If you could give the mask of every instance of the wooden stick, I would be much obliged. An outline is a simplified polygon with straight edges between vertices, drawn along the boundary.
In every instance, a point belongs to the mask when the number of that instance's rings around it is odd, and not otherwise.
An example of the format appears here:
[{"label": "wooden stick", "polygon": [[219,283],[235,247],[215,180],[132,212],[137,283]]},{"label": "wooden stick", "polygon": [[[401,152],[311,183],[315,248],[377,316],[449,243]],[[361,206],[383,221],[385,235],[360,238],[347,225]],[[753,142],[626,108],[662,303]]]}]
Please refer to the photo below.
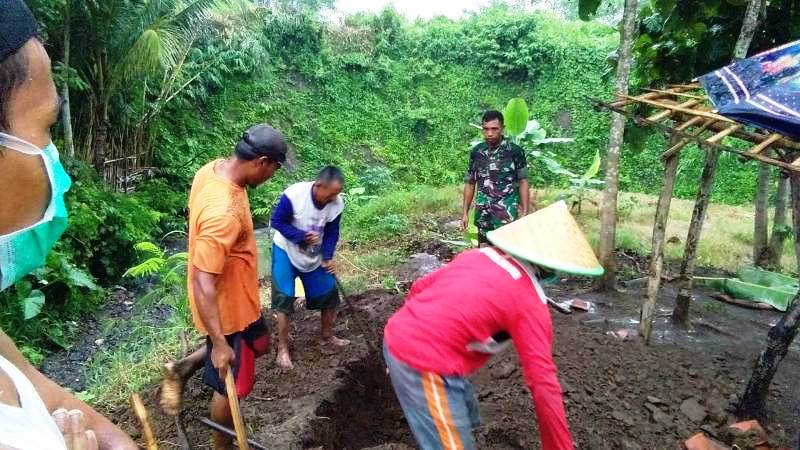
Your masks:
[{"label": "wooden stick", "polygon": [[707,139],[708,142],[714,142],[714,143],[718,142],[738,129],[742,128],[742,125],[733,125],[719,132],[712,136]]},{"label": "wooden stick", "polygon": [[[662,111],[655,114],[647,118],[647,120],[654,121],[658,121],[671,116],[676,112],[672,110],[665,110],[667,111]],[[690,100],[676,105],[676,107],[685,108],[693,107],[701,102],[698,100]],[[666,103],[663,104],[666,105]]]},{"label": "wooden stick", "polygon": [[227,371],[225,379],[226,389],[235,430],[239,450],[249,450],[249,444],[247,439],[245,425],[242,416],[239,404],[236,387],[233,375],[233,370],[230,366]]},{"label": "wooden stick", "polygon": [[140,397],[138,394],[132,394],[130,400],[133,410],[138,419],[141,423],[145,440],[145,448],[148,450],[158,450],[158,444],[148,418],[148,414]]},{"label": "wooden stick", "polygon": [[618,95],[626,99],[656,106],[674,111],[681,112],[691,115],[704,117],[731,123],[736,123],[735,121],[721,115],[680,106],[671,105],[661,102],[645,99],[637,98],[620,94]]},{"label": "wooden stick", "polygon": [[[629,99],[624,99],[618,98],[611,103],[611,104],[619,107],[628,105],[636,102]],[[655,92],[651,92],[637,97],[637,98],[652,99],[658,98],[663,96],[663,94]],[[689,90],[689,88],[683,87],[674,88],[674,92],[679,92]]]},{"label": "wooden stick", "polygon": [[689,84],[675,84],[667,85],[668,89],[681,89],[688,90],[699,89],[701,84],[697,83],[691,83]]},{"label": "wooden stick", "polygon": [[[691,139],[685,138],[676,144],[671,147],[662,154],[662,159],[666,160],[682,149],[684,147],[691,142]],[[711,124],[716,121],[710,119],[705,121],[705,123],[690,135],[694,137],[697,137],[710,127]],[[675,129],[683,132],[683,128],[679,127]],[[685,123],[688,124],[691,120]],[[697,119],[703,119],[701,118],[694,118]]]},{"label": "wooden stick", "polygon": [[681,131],[698,124],[701,122],[709,122],[700,117],[693,117],[693,118],[675,128],[676,130]]},{"label": "wooden stick", "polygon": [[773,133],[766,139],[748,151],[747,153],[752,154],[758,154],[774,143],[782,139],[782,135],[778,133]]},{"label": "wooden stick", "polygon": [[689,94],[673,91],[663,90],[648,88],[642,88],[643,91],[650,92],[659,93],[668,95],[672,95],[678,97],[692,98],[694,99],[705,100],[709,99],[707,97]]}]

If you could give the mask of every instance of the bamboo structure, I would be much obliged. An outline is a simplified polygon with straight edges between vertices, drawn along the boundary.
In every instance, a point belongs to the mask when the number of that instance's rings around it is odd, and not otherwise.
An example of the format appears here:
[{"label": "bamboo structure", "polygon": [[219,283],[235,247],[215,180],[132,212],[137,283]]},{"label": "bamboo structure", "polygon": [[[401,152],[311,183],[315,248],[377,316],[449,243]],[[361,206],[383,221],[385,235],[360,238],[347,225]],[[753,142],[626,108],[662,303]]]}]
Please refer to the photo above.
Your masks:
[{"label": "bamboo structure", "polygon": [[[680,153],[691,143],[707,151],[705,167],[699,185],[694,214],[690,226],[681,267],[681,276],[685,283],[679,292],[672,320],[684,324],[688,323],[690,296],[695,265],[696,251],[715,174],[716,161],[721,151],[737,155],[742,161],[755,161],[775,167],[791,175],[800,176],[800,143],[787,136],[763,130],[748,128],[737,122],[716,112],[699,84],[671,85],[661,89],[645,89],[645,93],[637,96],[618,94],[614,100],[609,102],[593,99],[597,107],[626,115],[638,125],[656,127],[669,135],[669,146],[662,155],[665,170],[654,223],[651,261],[649,267],[647,297],[642,305],[640,328],[640,336],[649,343],[663,268],[663,250],[670,203],[674,187]],[[752,144],[748,149],[743,150],[726,145],[725,138],[737,139]],[[646,116],[640,112],[645,109],[649,110]]]}]

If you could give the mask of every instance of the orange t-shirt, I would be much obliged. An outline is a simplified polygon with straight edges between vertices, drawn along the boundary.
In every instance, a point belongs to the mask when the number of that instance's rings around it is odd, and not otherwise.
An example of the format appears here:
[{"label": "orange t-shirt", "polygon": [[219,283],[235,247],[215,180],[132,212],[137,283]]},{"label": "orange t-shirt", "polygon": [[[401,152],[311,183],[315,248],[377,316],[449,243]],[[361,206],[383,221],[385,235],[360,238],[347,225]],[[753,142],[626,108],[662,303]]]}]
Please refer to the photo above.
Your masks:
[{"label": "orange t-shirt", "polygon": [[195,174],[189,198],[189,244],[188,293],[194,324],[201,333],[208,333],[199,315],[195,302],[191,280],[196,270],[218,275],[216,283],[219,312],[223,333],[227,335],[243,330],[260,316],[260,306],[257,275],[257,250],[248,197],[244,188],[216,174],[215,167],[223,160],[216,160],[205,165]]}]

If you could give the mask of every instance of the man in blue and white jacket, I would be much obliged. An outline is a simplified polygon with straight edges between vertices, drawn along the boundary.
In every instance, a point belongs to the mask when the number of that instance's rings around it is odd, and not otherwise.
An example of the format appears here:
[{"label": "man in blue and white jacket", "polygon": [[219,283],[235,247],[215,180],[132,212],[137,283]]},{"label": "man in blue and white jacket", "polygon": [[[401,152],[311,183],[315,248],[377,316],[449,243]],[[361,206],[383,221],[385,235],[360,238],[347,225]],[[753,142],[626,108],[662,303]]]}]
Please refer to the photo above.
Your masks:
[{"label": "man in blue and white jacket", "polygon": [[272,250],[272,309],[278,313],[278,351],[276,363],[283,369],[293,369],[289,348],[289,315],[294,312],[295,289],[295,278],[299,277],[303,285],[307,309],[321,310],[321,344],[336,347],[349,345],[349,340],[337,338],[333,333],[336,316],[336,308],[340,300],[333,274],[335,270],[334,255],[339,236],[340,220],[344,205],[340,196],[344,183],[344,178],[340,168],[328,165],[320,171],[315,181],[297,183],[287,188],[281,197],[271,219],[271,226],[275,231]]}]

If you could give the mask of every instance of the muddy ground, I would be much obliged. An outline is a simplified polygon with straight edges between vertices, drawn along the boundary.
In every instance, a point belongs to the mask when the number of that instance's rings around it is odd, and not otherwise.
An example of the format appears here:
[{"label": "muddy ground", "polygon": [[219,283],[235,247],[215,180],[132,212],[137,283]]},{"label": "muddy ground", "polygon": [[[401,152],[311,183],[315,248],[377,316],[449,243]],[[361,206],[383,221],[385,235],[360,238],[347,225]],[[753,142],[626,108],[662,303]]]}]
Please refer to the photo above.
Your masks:
[{"label": "muddy ground", "polygon": [[[590,293],[588,280],[570,279],[546,289],[553,299],[581,298],[597,303],[595,313],[553,314],[556,357],[570,426],[578,449],[678,449],[682,441],[698,430],[717,436],[733,418],[729,413],[747,383],[753,363],[764,345],[768,328],[780,318],[779,312],[744,309],[712,300],[705,291],[697,290],[692,308],[692,327],[676,330],[668,321],[678,285],[668,282],[659,297],[659,315],[651,347],[644,347],[635,336],[639,308],[644,295],[643,286],[632,283],[623,294]],[[292,332],[296,370],[284,374],[274,366],[274,352],[258,362],[255,391],[241,404],[252,438],[271,449],[403,449],[415,446],[382,364],[378,332],[387,318],[402,302],[401,294],[375,291],[351,298],[357,312],[356,317],[344,306],[337,332],[353,340],[353,345],[339,354],[325,354],[316,343],[319,314],[298,310]],[[479,449],[530,449],[539,447],[534,410],[513,350],[487,364],[473,379],[480,402],[483,424],[475,433]],[[768,403],[771,435],[776,442],[789,445],[800,428],[800,392],[793,384],[800,357],[796,344],[790,351],[777,374]],[[193,448],[208,448],[208,433],[197,420],[206,415],[210,392],[196,375],[185,388],[184,418]],[[178,447],[174,421],[159,412],[154,389],[144,395],[163,448]],[[111,415],[132,434],[139,437],[138,426],[123,406]],[[367,318],[372,329],[365,328],[359,318]]]}]

